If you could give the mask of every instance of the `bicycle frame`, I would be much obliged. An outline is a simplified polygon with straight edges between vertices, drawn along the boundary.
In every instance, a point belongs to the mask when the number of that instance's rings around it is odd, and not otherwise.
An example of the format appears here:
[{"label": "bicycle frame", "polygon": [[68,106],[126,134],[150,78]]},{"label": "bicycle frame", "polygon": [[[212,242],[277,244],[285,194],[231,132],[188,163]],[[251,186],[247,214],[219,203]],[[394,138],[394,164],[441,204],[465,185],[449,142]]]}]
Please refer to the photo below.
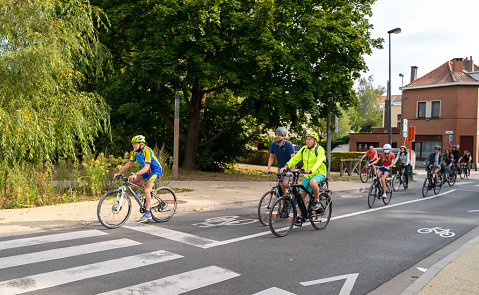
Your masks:
[{"label": "bicycle frame", "polygon": [[133,190],[132,187],[134,187],[139,188],[143,190],[144,189],[140,186],[136,184],[129,182],[127,177],[123,177],[124,183],[120,186],[119,190],[121,191],[121,198],[119,202],[119,204],[122,204],[123,202],[123,198],[127,188],[128,188],[131,193],[131,194],[137,202],[139,204],[140,208],[144,208],[144,206],[141,201]]},{"label": "bicycle frame", "polygon": [[[299,208],[301,212],[302,218],[305,219],[309,218],[311,214],[310,205],[312,201],[313,199],[314,201],[314,195],[305,188],[302,184],[298,184],[297,181],[299,177],[299,176],[302,171],[291,171],[292,174],[293,172],[293,178],[291,186],[288,190],[294,195],[296,201]],[[310,197],[310,201],[307,207],[303,199],[300,194],[299,189],[301,189],[306,192],[308,197]],[[331,191],[327,190],[321,189],[321,185],[319,188],[321,193],[321,191],[328,193],[328,196]],[[319,183],[318,186],[320,185]]]}]

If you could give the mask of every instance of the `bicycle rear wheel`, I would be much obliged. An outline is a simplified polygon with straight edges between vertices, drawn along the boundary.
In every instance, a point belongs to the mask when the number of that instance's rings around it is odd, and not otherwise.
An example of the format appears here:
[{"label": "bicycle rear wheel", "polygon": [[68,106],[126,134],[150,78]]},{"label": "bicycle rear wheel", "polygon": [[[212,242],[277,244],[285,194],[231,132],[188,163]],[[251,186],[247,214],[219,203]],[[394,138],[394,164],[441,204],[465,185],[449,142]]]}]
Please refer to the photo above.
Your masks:
[{"label": "bicycle rear wheel", "polygon": [[453,186],[455,184],[457,177],[456,173],[452,172],[454,173],[449,174],[448,178],[447,176],[448,184],[449,186]]},{"label": "bicycle rear wheel", "polygon": [[369,173],[367,165],[366,167],[363,167],[360,173],[360,180],[364,183],[366,183],[368,181]]},{"label": "bicycle rear wheel", "polygon": [[275,190],[271,190],[267,192],[266,192],[261,198],[258,205],[258,218],[261,224],[265,226],[268,225],[269,216],[269,212],[273,204],[273,203],[278,197],[276,194]]},{"label": "bicycle rear wheel", "polygon": [[310,216],[310,221],[313,227],[317,230],[321,230],[325,228],[328,224],[330,220],[332,213],[332,201],[330,197],[327,193],[321,193],[319,196],[320,208],[317,210],[312,211],[311,215]]},{"label": "bicycle rear wheel", "polygon": [[296,207],[292,204],[292,200],[287,196],[285,196],[276,200],[270,210],[269,215],[269,219],[268,224],[271,231],[275,236],[279,237],[283,237],[287,235],[292,229],[297,215]]},{"label": "bicycle rear wheel", "polygon": [[422,190],[422,195],[423,197],[427,197],[427,195],[430,189],[429,186],[429,180],[427,176],[426,178],[423,185]]},{"label": "bicycle rear wheel", "polygon": [[392,180],[392,187],[394,191],[398,191],[400,187],[400,177],[397,173],[396,176],[395,174]]},{"label": "bicycle rear wheel", "polygon": [[376,183],[373,179],[373,182],[370,187],[368,194],[368,204],[369,208],[371,208],[373,207],[378,194],[378,190],[376,184]]},{"label": "bicycle rear wheel", "polygon": [[155,190],[152,190],[151,194],[151,198],[150,209],[152,215],[152,219],[157,222],[165,222],[171,219],[175,213],[177,208],[177,201],[176,196],[174,192],[171,188],[167,187],[161,187]]},{"label": "bicycle rear wheel", "polygon": [[129,196],[126,192],[122,193],[122,191],[118,189],[114,189],[116,190],[111,190],[104,194],[99,201],[97,208],[97,216],[100,223],[107,228],[113,229],[118,227],[125,223],[129,216],[131,212],[131,200]]}]

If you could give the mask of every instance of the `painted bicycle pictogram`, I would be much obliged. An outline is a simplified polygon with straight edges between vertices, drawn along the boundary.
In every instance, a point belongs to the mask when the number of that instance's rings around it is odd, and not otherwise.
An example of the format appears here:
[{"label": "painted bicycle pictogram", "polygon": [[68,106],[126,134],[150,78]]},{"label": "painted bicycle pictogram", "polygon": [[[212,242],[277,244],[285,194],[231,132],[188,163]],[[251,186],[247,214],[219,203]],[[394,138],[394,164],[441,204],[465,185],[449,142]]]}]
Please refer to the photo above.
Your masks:
[{"label": "painted bicycle pictogram", "polygon": [[446,238],[452,237],[456,234],[449,229],[445,229],[440,227],[434,227],[432,228],[422,228],[417,230],[418,233],[427,234],[427,233],[431,233],[433,232],[441,237]]},{"label": "painted bicycle pictogram", "polygon": [[204,228],[208,227],[227,226],[232,226],[248,224],[253,223],[257,221],[256,219],[239,219],[238,220],[239,216],[221,216],[217,217],[214,217],[206,219],[203,222],[194,224],[192,225],[200,227]]}]

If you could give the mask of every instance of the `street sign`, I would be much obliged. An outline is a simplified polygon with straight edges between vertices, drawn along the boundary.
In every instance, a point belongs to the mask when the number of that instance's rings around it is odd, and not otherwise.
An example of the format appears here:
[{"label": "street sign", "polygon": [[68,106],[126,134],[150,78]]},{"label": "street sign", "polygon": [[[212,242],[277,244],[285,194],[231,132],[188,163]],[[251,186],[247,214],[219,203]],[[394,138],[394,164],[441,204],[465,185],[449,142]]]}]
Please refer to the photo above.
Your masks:
[{"label": "street sign", "polygon": [[408,121],[407,119],[403,119],[403,137],[407,138],[408,136]]},{"label": "street sign", "polygon": [[413,142],[415,141],[415,127],[413,126],[409,126],[408,129],[408,135],[407,137],[408,141]]},{"label": "street sign", "polygon": [[453,140],[453,135],[449,135],[449,145],[451,145]]}]

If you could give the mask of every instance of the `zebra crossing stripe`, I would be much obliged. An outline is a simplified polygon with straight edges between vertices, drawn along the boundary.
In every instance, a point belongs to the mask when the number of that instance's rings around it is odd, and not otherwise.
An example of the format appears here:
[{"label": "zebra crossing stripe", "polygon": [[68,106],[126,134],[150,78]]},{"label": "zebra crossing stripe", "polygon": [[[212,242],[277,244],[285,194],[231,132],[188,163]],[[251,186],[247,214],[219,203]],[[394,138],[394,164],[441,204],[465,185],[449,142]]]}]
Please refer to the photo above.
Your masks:
[{"label": "zebra crossing stripe", "polygon": [[181,294],[204,287],[240,276],[241,275],[230,270],[214,266],[210,266],[178,274],[153,281],[136,285],[122,289],[115,290],[99,294],[100,295],[131,295],[135,294],[148,295],[165,294],[172,295]]},{"label": "zebra crossing stripe", "polygon": [[0,258],[0,269],[29,264],[75,256],[97,252],[120,248],[139,245],[142,243],[124,238],[125,239],[120,239],[95,243],[86,244],[77,246],[66,247],[26,254],[12,256]]},{"label": "zebra crossing stripe", "polygon": [[36,245],[62,241],[72,240],[91,237],[98,236],[107,235],[107,233],[97,230],[87,230],[83,231],[79,231],[48,235],[40,236],[38,237],[24,238],[13,240],[9,240],[0,242],[0,250]]},{"label": "zebra crossing stripe", "polygon": [[120,258],[92,264],[39,274],[0,282],[1,295],[19,294],[56,286],[99,276],[123,271],[177,259],[184,256],[162,250],[158,251]]},{"label": "zebra crossing stripe", "polygon": [[182,243],[202,248],[209,248],[211,244],[215,244],[219,242],[214,240],[209,239],[178,231],[168,229],[150,225],[138,225],[136,224],[131,226],[124,226],[129,229],[141,232],[171,240]]}]

